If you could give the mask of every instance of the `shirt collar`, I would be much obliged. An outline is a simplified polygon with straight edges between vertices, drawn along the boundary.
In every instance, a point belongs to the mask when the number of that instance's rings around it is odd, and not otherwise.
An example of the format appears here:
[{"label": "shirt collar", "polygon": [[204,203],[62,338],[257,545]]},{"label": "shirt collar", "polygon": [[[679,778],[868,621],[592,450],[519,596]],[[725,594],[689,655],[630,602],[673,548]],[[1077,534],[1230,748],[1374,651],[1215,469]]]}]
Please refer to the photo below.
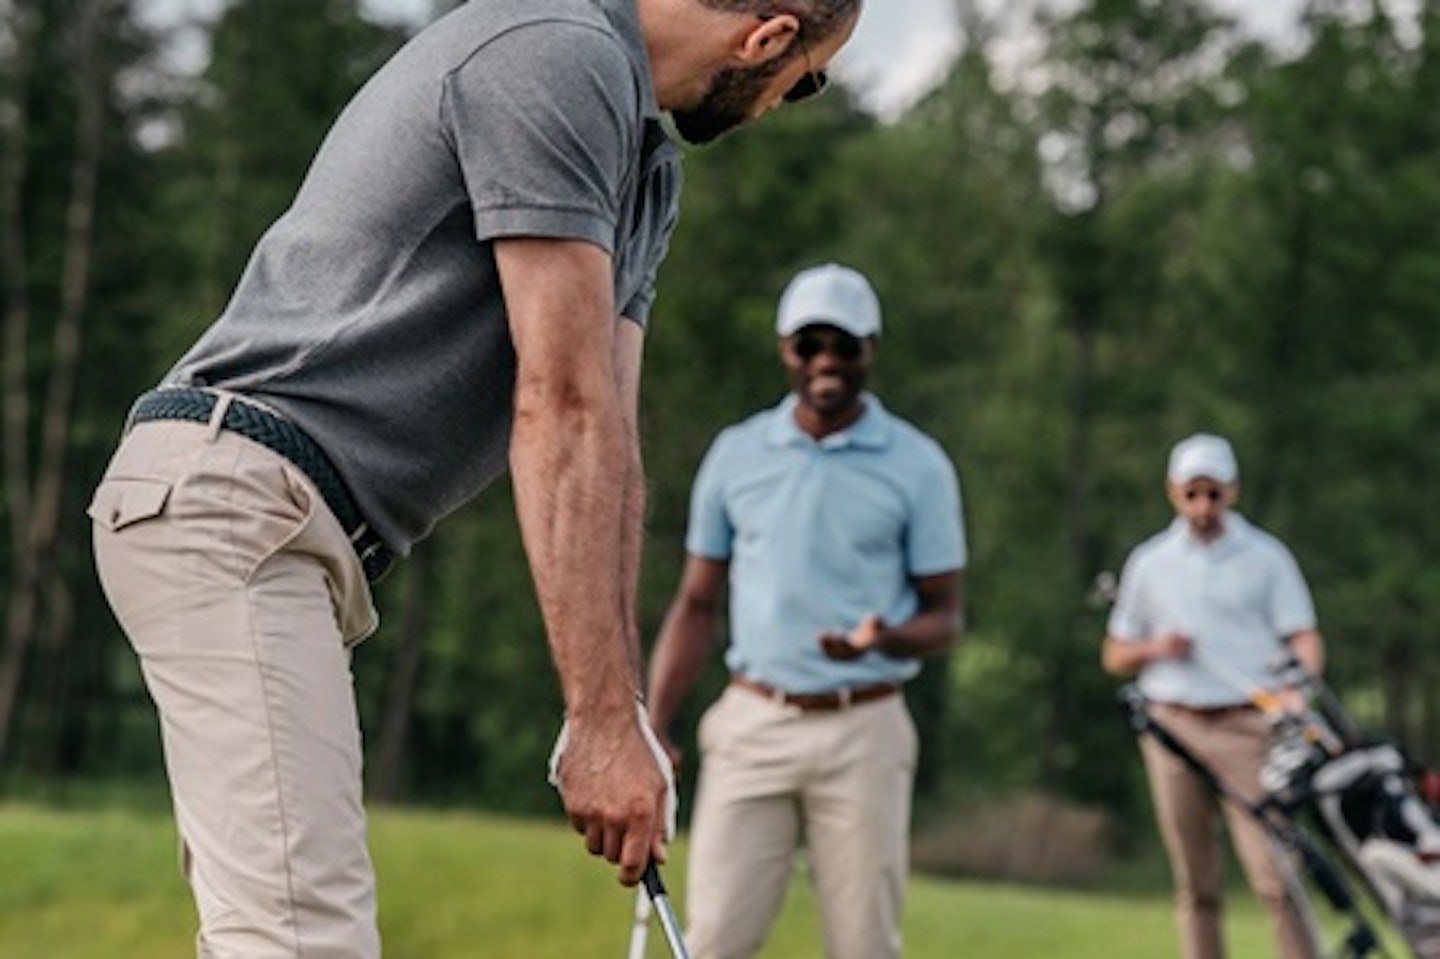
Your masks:
[{"label": "shirt collar", "polygon": [[660,113],[656,99],[648,51],[636,8],[636,0],[596,0],[624,43],[631,58],[639,66],[644,117],[659,121]]},{"label": "shirt collar", "polygon": [[1182,517],[1177,516],[1171,523],[1171,530],[1182,546],[1188,549],[1212,551],[1213,555],[1220,556],[1227,555],[1241,548],[1249,537],[1252,528],[1242,515],[1232,509],[1226,512],[1223,532],[1214,541],[1202,542],[1190,532],[1188,522]]},{"label": "shirt collar", "polygon": [[796,422],[794,413],[799,401],[792,391],[773,409],[771,421],[767,434],[767,441],[775,446],[798,445],[814,445],[826,450],[847,448],[880,449],[889,444],[894,429],[890,417],[876,396],[868,392],[862,392],[861,399],[865,408],[859,418],[848,427],[817,441],[802,430]]}]

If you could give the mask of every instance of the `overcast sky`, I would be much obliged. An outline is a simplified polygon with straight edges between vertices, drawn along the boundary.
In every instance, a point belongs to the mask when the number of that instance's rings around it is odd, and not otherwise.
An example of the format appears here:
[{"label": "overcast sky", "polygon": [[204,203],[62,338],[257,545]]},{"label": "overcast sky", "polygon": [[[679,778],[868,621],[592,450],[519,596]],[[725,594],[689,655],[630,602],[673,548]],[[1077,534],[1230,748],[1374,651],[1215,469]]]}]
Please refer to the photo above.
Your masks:
[{"label": "overcast sky", "polygon": [[[834,66],[835,75],[857,93],[862,103],[882,116],[894,116],[941,78],[949,59],[960,49],[961,41],[954,14],[955,0],[868,0],[852,42],[842,51]],[[1254,32],[1273,40],[1282,40],[1290,30],[1302,0],[1211,0],[1218,8],[1242,17]],[[222,0],[139,0],[139,7],[160,23],[187,16],[212,16]],[[430,0],[365,0],[365,5],[376,17],[422,23],[432,10]],[[992,9],[1002,6],[1012,9],[1032,6],[1038,0],[980,0]],[[1388,0],[1398,7],[1417,6],[1422,0]],[[191,60],[203,54],[192,51],[187,55]]]}]

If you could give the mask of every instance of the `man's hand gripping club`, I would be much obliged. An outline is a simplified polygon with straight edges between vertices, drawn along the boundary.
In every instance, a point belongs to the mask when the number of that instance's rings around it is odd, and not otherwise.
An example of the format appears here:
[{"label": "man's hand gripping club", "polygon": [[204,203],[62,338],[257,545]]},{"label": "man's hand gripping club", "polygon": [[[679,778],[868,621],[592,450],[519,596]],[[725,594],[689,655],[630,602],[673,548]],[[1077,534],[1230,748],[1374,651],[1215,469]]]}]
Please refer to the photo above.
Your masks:
[{"label": "man's hand gripping club", "polygon": [[634,712],[565,719],[549,761],[549,782],[558,790],[572,826],[585,837],[587,851],[619,866],[619,881],[629,887],[639,882],[648,862],[666,862],[666,844],[675,833],[678,801],[671,764],[647,720],[643,704],[636,700]]}]

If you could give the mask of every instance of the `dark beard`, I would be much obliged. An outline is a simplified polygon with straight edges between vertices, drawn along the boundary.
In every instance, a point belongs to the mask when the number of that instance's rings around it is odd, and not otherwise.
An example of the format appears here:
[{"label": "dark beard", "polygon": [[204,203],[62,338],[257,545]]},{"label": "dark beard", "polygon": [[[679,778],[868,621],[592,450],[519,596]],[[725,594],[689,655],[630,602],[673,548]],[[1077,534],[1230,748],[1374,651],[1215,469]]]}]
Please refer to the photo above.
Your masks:
[{"label": "dark beard", "polygon": [[725,69],[716,76],[709,90],[699,104],[687,109],[670,111],[677,132],[686,142],[697,145],[709,143],[746,122],[752,109],[768,83],[777,71],[776,67],[768,65],[759,69],[747,70]]}]

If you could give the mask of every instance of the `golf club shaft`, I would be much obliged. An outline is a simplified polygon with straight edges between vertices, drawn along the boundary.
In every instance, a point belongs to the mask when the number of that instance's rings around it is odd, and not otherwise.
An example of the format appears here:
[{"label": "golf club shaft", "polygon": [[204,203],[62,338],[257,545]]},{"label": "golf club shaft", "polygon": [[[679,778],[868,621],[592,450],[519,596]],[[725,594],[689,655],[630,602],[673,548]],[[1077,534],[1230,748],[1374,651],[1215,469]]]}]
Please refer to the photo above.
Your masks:
[{"label": "golf club shaft", "polygon": [[632,925],[632,931],[628,959],[645,959],[649,920],[651,912],[651,903],[648,891],[642,887],[637,893]]},{"label": "golf club shaft", "polygon": [[679,924],[669,901],[667,893],[656,864],[652,861],[647,866],[642,877],[642,882],[660,921],[672,954],[678,959],[689,959],[689,953],[684,943]]}]

